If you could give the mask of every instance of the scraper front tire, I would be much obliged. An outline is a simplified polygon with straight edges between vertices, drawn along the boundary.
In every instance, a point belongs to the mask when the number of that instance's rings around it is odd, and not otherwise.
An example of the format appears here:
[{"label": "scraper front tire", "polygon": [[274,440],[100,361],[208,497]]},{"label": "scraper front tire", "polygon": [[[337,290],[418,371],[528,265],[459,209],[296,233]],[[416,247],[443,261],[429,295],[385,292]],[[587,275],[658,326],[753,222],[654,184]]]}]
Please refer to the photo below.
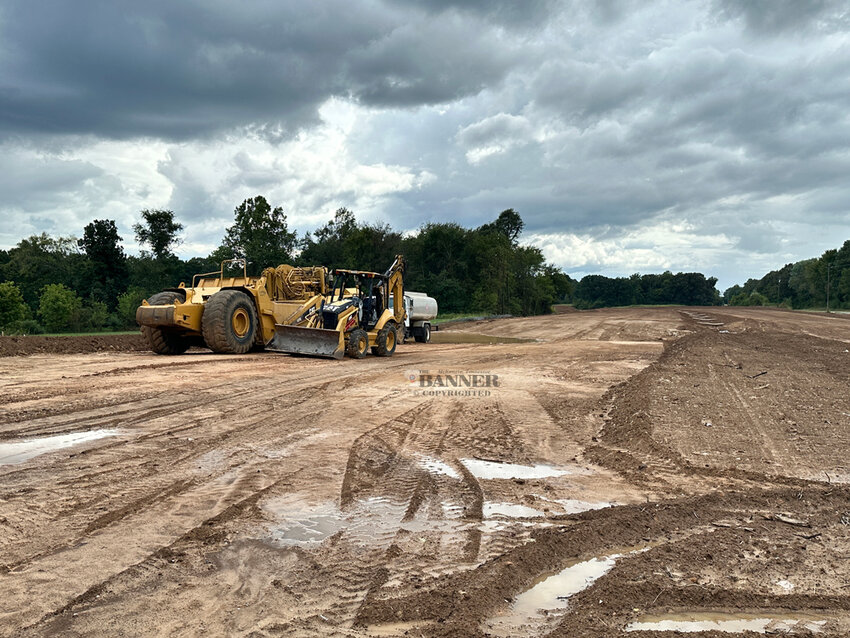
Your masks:
[{"label": "scraper front tire", "polygon": [[211,296],[205,305],[202,320],[202,332],[204,340],[208,347],[215,352],[225,354],[245,354],[253,347],[257,326],[257,315],[252,300],[245,294],[237,290],[223,290]]},{"label": "scraper front tire", "polygon": [[[157,354],[168,355],[177,355],[185,353],[191,345],[189,340],[177,332],[153,326],[143,326],[141,328],[141,334],[152,351]],[[184,297],[180,293],[171,291],[163,291],[152,296],[147,300],[149,305],[168,305],[184,302]]]}]

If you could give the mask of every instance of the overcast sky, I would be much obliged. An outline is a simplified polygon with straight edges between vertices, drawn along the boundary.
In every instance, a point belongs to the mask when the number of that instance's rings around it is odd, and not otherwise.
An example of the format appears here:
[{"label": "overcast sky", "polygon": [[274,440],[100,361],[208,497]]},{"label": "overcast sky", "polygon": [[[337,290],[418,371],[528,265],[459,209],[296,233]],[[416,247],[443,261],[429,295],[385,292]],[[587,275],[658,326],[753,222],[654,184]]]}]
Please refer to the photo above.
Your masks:
[{"label": "overcast sky", "polygon": [[130,253],[137,251],[131,228],[142,208],[171,208],[186,226],[181,256],[205,255],[218,244],[238,202],[260,193],[285,209],[291,226],[303,234],[328,220],[338,206],[347,206],[362,220],[388,222],[397,230],[414,231],[426,221],[453,221],[476,227],[512,206],[527,222],[522,241],[539,246],[549,260],[574,275],[696,270],[719,277],[721,289],[794,260],[811,257],[850,238],[850,14],[847,3],[822,0],[590,1],[304,0],[171,0],[125,1],[4,0],[0,5],[0,248],[9,248],[30,234],[81,235],[83,226],[95,218],[116,219]]}]

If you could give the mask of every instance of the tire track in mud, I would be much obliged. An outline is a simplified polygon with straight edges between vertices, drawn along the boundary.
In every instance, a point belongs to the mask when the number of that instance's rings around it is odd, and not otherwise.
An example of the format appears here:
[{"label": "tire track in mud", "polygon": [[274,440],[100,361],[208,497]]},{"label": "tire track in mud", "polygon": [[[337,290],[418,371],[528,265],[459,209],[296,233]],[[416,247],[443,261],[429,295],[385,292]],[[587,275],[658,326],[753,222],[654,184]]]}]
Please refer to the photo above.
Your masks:
[{"label": "tire track in mud", "polygon": [[[529,620],[523,635],[581,636],[606,637],[624,635],[623,626],[640,614],[669,611],[672,604],[696,613],[717,608],[816,610],[827,608],[850,611],[850,596],[786,595],[754,594],[742,589],[707,584],[698,586],[686,579],[688,568],[709,561],[723,569],[730,557],[711,555],[733,549],[752,536],[752,530],[715,528],[709,522],[741,515],[739,508],[761,512],[778,507],[791,507],[799,499],[795,490],[782,488],[745,495],[735,503],[722,493],[640,505],[622,506],[562,518],[564,525],[534,530],[534,543],[516,546],[472,572],[456,572],[441,579],[438,586],[419,592],[398,592],[396,596],[373,600],[362,608],[357,622],[362,626],[389,623],[435,623],[425,636],[482,636],[481,623],[540,580],[576,562],[609,555],[644,550],[618,560],[613,569],[570,599],[569,613]],[[834,494],[824,487],[819,491],[831,500],[820,505],[817,516],[828,516],[831,509],[847,495]],[[537,632],[527,633],[537,621]]]},{"label": "tire track in mud", "polygon": [[[393,508],[397,528],[373,536],[370,543],[389,547],[383,552],[368,551],[366,562],[356,562],[357,572],[371,574],[355,583],[344,577],[347,604],[331,603],[337,628],[341,621],[347,630],[365,607],[413,588],[427,591],[437,586],[444,576],[462,571],[470,571],[530,540],[533,532],[521,523],[500,522],[483,533],[483,493],[479,482],[459,460],[460,456],[486,455],[531,463],[541,459],[541,450],[550,448],[557,428],[543,407],[530,395],[521,390],[524,404],[529,400],[537,407],[525,415],[513,407],[509,398],[492,400],[485,409],[465,410],[457,403],[440,414],[425,406],[407,418],[401,418],[365,433],[352,444],[340,497],[342,508],[356,516],[358,503],[372,499]],[[347,537],[356,541],[358,524],[350,522],[338,541],[321,556],[327,565],[351,564],[342,552],[351,550],[344,542]],[[312,619],[309,630],[319,635],[329,630],[321,610],[328,608],[327,592],[320,587],[318,601],[303,612]],[[422,464],[443,464],[428,471]],[[404,526],[412,521],[420,524],[412,530]],[[322,571],[322,581],[333,577]],[[307,631],[307,625],[299,624],[299,631]],[[369,514],[360,512],[368,525]],[[467,538],[461,544],[453,537]],[[486,550],[481,546],[486,537]]]},{"label": "tire track in mud", "polygon": [[[402,372],[408,369],[515,367],[523,373],[528,358],[541,358],[552,344],[522,344],[522,348],[503,345],[404,350],[390,364],[385,360],[304,366],[295,379],[275,375],[271,361],[256,368],[256,376],[219,384],[186,391],[177,402],[192,404],[138,422],[145,434],[57,462],[30,465],[27,475],[1,477],[14,483],[10,492],[33,484],[44,490],[48,473],[56,473],[63,486],[76,491],[76,479],[86,486],[65,503],[65,511],[80,512],[73,524],[89,532],[80,538],[89,545],[112,535],[144,538],[152,528],[135,526],[164,511],[174,518],[162,523],[191,522],[196,507],[208,510],[234,506],[216,499],[206,502],[198,490],[230,470],[246,482],[234,487],[234,498],[262,500],[276,493],[323,492],[338,476],[328,474],[338,450],[342,453],[338,490],[347,527],[315,548],[279,551],[289,561],[298,556],[297,568],[287,569],[279,592],[289,587],[300,596],[297,603],[272,605],[269,591],[256,598],[266,609],[253,611],[254,623],[225,620],[223,600],[234,601],[226,588],[194,594],[176,587],[186,572],[172,566],[164,578],[176,601],[169,609],[192,616],[205,609],[232,635],[364,635],[359,623],[378,608],[391,609],[396,599],[423,590],[438,598],[443,585],[460,573],[472,574],[485,562],[498,561],[532,539],[535,532],[511,521],[497,526],[482,526],[484,491],[460,459],[478,454],[524,463],[537,459],[536,448],[556,445],[558,420],[547,416],[533,396],[523,389],[493,400],[487,412],[482,405],[434,405],[406,395]],[[134,610],[156,614],[156,607],[171,602],[159,594],[163,577],[156,577],[169,550],[191,556],[217,555],[223,561],[235,553],[221,536],[237,530],[242,538],[263,514],[246,506],[227,526],[207,518],[171,544],[159,546],[119,574],[91,573],[91,587],[63,606],[47,606],[64,613],[46,618],[29,633],[41,633],[61,617],[72,628],[71,612],[85,609],[87,618],[101,618],[104,626],[130,626]],[[377,481],[342,473],[348,448],[363,432],[369,419],[383,421],[362,444],[363,458],[387,467]],[[227,576],[228,581],[211,580],[245,590],[264,586],[254,578],[263,566],[254,565],[248,573]],[[281,443],[301,441],[301,470],[287,473],[290,456],[280,456]],[[131,385],[140,371],[102,375],[118,387]],[[90,514],[105,494],[114,497],[107,511]],[[582,345],[577,356],[570,350],[552,354],[587,358],[593,347]],[[58,553],[73,556],[87,547],[69,545]],[[534,402],[526,415],[510,402]],[[181,489],[177,481],[183,477],[199,481]],[[128,388],[130,402],[141,396],[138,388]],[[550,433],[533,432],[537,422]],[[321,436],[328,436],[319,458]],[[266,420],[250,416],[264,410]],[[427,469],[429,458],[441,465]],[[36,564],[23,568],[32,576]],[[247,554],[262,553],[244,545]],[[215,401],[223,390],[228,400]]]},{"label": "tire track in mud", "polygon": [[[367,555],[358,555],[345,563],[346,566],[342,574],[336,575],[341,587],[347,587],[355,592],[368,590],[372,576],[363,576],[369,574],[368,566],[376,564],[376,559]],[[100,527],[92,533],[88,533],[86,543],[91,543],[107,534],[121,536],[127,534],[120,526],[132,525],[135,535],[140,532],[137,518],[150,516],[152,510],[157,508],[146,507],[144,511],[140,512],[134,511],[134,508],[125,508],[126,511],[119,513],[127,516],[117,516],[117,512],[112,512],[106,515],[111,520],[101,520],[102,523],[108,523],[105,530]],[[184,500],[206,494],[218,498],[217,494],[214,490],[210,493],[210,484],[216,481],[208,481],[202,485],[189,486],[186,490],[178,490],[179,494],[169,495],[175,497],[179,500]],[[40,569],[37,563],[47,560],[58,552],[63,555],[63,563],[68,561],[68,552],[74,549],[56,548],[55,551],[42,554],[34,561],[28,561],[27,566],[28,571]],[[245,468],[238,468],[242,478],[238,480],[248,481],[249,492],[256,491],[253,484],[262,466],[251,465]],[[186,506],[175,505],[173,497],[168,504],[164,504],[165,511],[178,513],[186,511]],[[386,540],[383,547],[386,547],[392,539],[393,534],[386,534]],[[207,503],[201,510],[208,510],[215,505]],[[237,484],[233,490],[241,492],[245,491]],[[276,464],[275,458],[265,462],[269,464]],[[154,504],[165,499],[153,498]],[[315,415],[321,414],[321,410],[309,413]],[[375,550],[380,556],[385,550]],[[155,551],[148,555],[155,556]],[[162,524],[162,520],[158,520],[158,524]],[[354,594],[350,594],[351,598],[355,598]],[[20,564],[15,569],[20,570]],[[144,503],[144,505],[151,505],[151,503]],[[94,585],[96,589],[101,585]],[[118,529],[114,526],[119,523]],[[368,529],[362,532],[367,533]]]},{"label": "tire track in mud", "polygon": [[[61,528],[65,525],[72,540],[85,535],[85,519],[104,502],[100,495],[122,489],[124,504],[98,515],[103,521],[105,516],[120,518],[115,512],[133,511],[132,502],[143,503],[168,485],[168,476],[190,470],[203,457],[229,443],[251,441],[254,454],[267,437],[256,435],[269,428],[268,415],[255,407],[271,401],[286,406],[288,426],[295,427],[300,423],[313,421],[323,415],[326,398],[316,401],[316,397],[343,389],[346,384],[334,379],[313,387],[309,393],[303,392],[305,383],[283,394],[273,383],[248,395],[235,391],[231,397],[218,396],[217,403],[228,403],[229,424],[220,422],[216,431],[193,442],[190,448],[172,445],[172,434],[181,428],[170,428],[90,449],[82,459],[60,464],[61,472],[58,476],[52,471],[51,481],[74,486],[76,493],[82,487],[94,496],[69,505],[34,511],[26,505],[26,501],[34,500],[30,494],[14,514],[20,530],[15,539],[26,538],[28,528],[50,526],[52,536],[61,535]],[[138,416],[139,422],[152,415],[147,425],[152,427],[154,419],[164,419],[166,425],[198,402],[208,407],[213,403],[202,396],[184,404],[177,411],[170,407]],[[33,469],[27,465],[19,470],[7,472],[3,477],[5,484],[14,488],[16,474],[20,476],[21,484],[30,483]],[[163,439],[157,454],[152,456],[149,449],[130,456],[120,448],[138,449],[157,439]],[[94,476],[80,477],[75,470],[81,463],[101,468]],[[63,541],[58,547],[33,549],[37,556],[56,550],[69,541]],[[43,543],[41,535],[31,535],[28,545]],[[242,396],[241,405],[234,410],[233,399]],[[192,427],[204,427],[204,419],[199,419]],[[131,465],[133,457],[143,461],[140,465]],[[114,425],[114,422],[99,421],[98,425]],[[79,513],[76,517],[68,517],[69,512]],[[12,491],[6,495],[21,497]],[[38,471],[43,474],[47,469],[42,467]],[[169,468],[166,473],[161,472],[164,466]],[[278,436],[275,445],[281,442]]]},{"label": "tire track in mud", "polygon": [[[126,526],[112,526],[89,535],[86,542],[41,556],[0,576],[0,587],[4,592],[7,620],[19,626],[31,625],[50,615],[59,613],[84,599],[89,592],[101,590],[105,582],[135,565],[143,562],[187,534],[201,528],[209,520],[219,515],[229,507],[255,495],[274,484],[262,474],[262,463],[246,469],[242,476],[231,473],[162,501],[159,507],[150,507],[130,522],[133,533],[129,534]],[[37,603],[30,599],[30,575],[34,572],[41,573],[41,586],[44,594]],[[90,545],[97,545],[98,565],[92,566]],[[132,539],[144,537],[145,541],[134,544]]]},{"label": "tire track in mud", "polygon": [[[457,560],[474,566],[478,551],[483,499],[477,481],[459,461],[448,462],[440,473],[431,472],[425,464],[441,458],[446,432],[450,429],[456,406],[430,404],[419,405],[397,418],[361,435],[352,446],[340,493],[341,510],[346,519],[346,526],[320,549],[303,551],[316,554],[315,562],[321,567],[295,579],[290,586],[300,592],[299,607],[291,617],[276,618],[273,624],[297,627],[298,635],[356,635],[363,633],[352,625],[360,608],[379,593],[387,583],[402,576],[409,576],[420,580],[457,569]],[[444,500],[448,496],[460,504],[452,508],[444,508]],[[336,593],[329,599],[328,590]]]}]

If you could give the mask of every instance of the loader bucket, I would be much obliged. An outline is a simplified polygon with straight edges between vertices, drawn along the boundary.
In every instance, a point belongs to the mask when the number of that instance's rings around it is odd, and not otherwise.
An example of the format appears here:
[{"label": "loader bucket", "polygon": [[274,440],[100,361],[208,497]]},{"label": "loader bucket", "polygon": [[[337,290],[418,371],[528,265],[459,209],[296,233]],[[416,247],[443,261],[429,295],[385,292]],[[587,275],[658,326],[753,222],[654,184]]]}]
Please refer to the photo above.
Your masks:
[{"label": "loader bucket", "polygon": [[276,324],[274,337],[266,347],[267,350],[287,353],[326,357],[337,359],[342,359],[344,354],[344,338],[341,332],[334,330],[288,326]]}]

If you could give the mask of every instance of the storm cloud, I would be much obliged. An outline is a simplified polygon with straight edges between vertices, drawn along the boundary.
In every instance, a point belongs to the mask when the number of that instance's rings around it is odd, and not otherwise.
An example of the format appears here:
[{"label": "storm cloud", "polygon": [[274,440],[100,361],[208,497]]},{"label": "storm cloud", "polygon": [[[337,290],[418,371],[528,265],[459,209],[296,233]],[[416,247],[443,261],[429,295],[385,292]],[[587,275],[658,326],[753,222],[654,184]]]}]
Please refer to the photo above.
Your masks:
[{"label": "storm cloud", "polygon": [[613,275],[660,270],[702,270],[729,285],[789,261],[813,256],[849,238],[850,207],[850,15],[842,2],[766,0],[551,2],[407,2],[383,0],[356,2],[12,2],[0,8],[0,208],[0,246],[9,247],[31,232],[76,233],[95,216],[115,218],[132,249],[130,228],[141,208],[171,207],[186,225],[185,255],[203,254],[217,244],[239,200],[261,193],[285,209],[293,226],[303,233],[328,219],[337,206],[349,206],[363,219],[386,222],[411,233],[427,221],[487,222],[508,206],[520,211],[527,225],[523,240],[542,248],[550,261],[577,275],[594,271]]}]

